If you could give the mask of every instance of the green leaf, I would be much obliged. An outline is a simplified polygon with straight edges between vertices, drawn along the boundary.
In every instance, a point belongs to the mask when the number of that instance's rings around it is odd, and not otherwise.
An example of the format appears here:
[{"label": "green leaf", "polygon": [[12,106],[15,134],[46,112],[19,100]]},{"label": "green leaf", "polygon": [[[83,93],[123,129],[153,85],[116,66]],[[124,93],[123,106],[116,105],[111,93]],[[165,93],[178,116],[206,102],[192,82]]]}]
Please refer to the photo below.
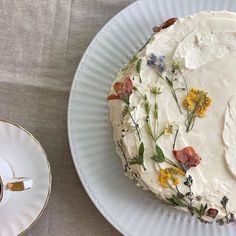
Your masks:
[{"label": "green leaf", "polygon": [[171,198],[166,198],[166,200],[170,201],[168,202],[175,206],[184,207],[187,205],[181,201],[183,200],[180,200],[177,196],[173,195],[172,196]]},{"label": "green leaf", "polygon": [[155,162],[160,163],[161,163],[165,161],[165,159],[162,159],[156,155],[152,156],[151,159],[153,159]]},{"label": "green leaf", "polygon": [[134,156],[133,159],[128,163],[131,165],[136,165],[134,164],[142,165],[145,171],[146,171],[146,168],[144,164],[143,156]]},{"label": "green leaf", "polygon": [[144,107],[145,111],[148,116],[150,112],[150,105],[146,95],[145,93],[144,98],[144,102],[145,100]]},{"label": "green leaf", "polygon": [[153,160],[159,163],[166,161],[165,160],[165,156],[161,148],[156,144],[156,152],[154,156],[152,158]]},{"label": "green leaf", "polygon": [[140,73],[142,61],[142,59],[140,58],[137,63],[136,65],[136,69],[138,73]]},{"label": "green leaf", "polygon": [[136,165],[134,164],[142,165],[143,163],[142,157],[141,159],[138,155],[137,157],[135,157],[128,163],[131,165]]},{"label": "green leaf", "polygon": [[198,214],[200,218],[205,215],[205,213],[207,209],[208,205],[206,203],[205,205],[201,204],[199,209],[195,208],[197,209],[195,209]]},{"label": "green leaf", "polygon": [[168,84],[172,87],[173,87],[173,84],[171,80],[167,77],[165,77]]},{"label": "green leaf", "polygon": [[136,55],[134,55],[131,60],[130,62],[131,64],[135,63],[138,59],[138,56]]},{"label": "green leaf", "polygon": [[143,158],[140,156],[134,156],[132,160],[130,162],[131,165],[137,164],[142,165],[143,163]]},{"label": "green leaf", "polygon": [[139,156],[142,157],[143,157],[144,151],[144,146],[143,142],[142,142],[139,147]]},{"label": "green leaf", "polygon": [[122,98],[121,98],[123,102],[127,104],[128,106],[129,104],[129,96],[125,94],[122,94]]},{"label": "green leaf", "polygon": [[126,72],[131,66],[133,66],[138,59],[138,56],[136,55],[134,56],[133,56],[129,63],[126,65],[125,65],[123,69],[121,69],[122,72]]}]

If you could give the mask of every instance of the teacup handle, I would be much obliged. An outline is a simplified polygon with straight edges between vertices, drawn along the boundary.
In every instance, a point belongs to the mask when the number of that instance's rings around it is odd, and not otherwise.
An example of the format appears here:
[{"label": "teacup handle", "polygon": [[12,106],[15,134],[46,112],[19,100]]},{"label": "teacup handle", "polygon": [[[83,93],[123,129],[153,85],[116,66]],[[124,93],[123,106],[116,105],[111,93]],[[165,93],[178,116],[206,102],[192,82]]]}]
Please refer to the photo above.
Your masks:
[{"label": "teacup handle", "polygon": [[12,178],[11,181],[10,179],[6,185],[7,189],[11,191],[21,191],[29,189],[33,187],[33,180],[31,178],[27,177],[18,177],[16,178]]}]

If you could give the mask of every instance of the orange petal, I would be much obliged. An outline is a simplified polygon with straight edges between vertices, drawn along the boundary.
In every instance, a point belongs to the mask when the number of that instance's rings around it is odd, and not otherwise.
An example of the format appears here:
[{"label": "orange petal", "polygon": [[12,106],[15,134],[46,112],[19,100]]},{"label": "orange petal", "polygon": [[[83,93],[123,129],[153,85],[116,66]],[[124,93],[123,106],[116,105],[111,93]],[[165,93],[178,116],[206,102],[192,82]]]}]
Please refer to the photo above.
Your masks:
[{"label": "orange petal", "polygon": [[122,93],[123,87],[124,87],[124,83],[122,82],[116,82],[113,86],[114,89],[116,94]]},{"label": "orange petal", "polygon": [[119,95],[112,94],[108,96],[107,99],[108,100],[115,100],[120,99],[120,95],[118,94]]},{"label": "orange petal", "polygon": [[167,20],[166,20],[163,25],[162,28],[164,28],[162,29],[167,28],[172,25],[177,21],[177,18],[171,18]]},{"label": "orange petal", "polygon": [[153,27],[153,32],[157,33],[157,32],[161,31],[162,27],[160,26],[157,26]]}]

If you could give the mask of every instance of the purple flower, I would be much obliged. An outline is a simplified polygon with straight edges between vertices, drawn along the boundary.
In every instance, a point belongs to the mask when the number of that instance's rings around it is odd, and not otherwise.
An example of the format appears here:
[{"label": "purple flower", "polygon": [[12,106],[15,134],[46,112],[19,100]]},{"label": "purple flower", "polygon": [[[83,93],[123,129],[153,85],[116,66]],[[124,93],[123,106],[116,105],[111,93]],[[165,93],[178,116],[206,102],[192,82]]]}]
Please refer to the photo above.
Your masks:
[{"label": "purple flower", "polygon": [[164,55],[160,55],[162,56],[158,56],[160,57],[158,58],[160,62],[160,63],[164,63],[165,59],[165,56]]},{"label": "purple flower", "polygon": [[153,66],[151,67],[156,68],[156,70],[160,73],[162,73],[165,69],[165,57],[166,56],[162,55],[158,57],[154,54],[152,52],[147,61],[147,65],[149,66]]},{"label": "purple flower", "polygon": [[154,66],[156,64],[157,60],[157,56],[155,54],[151,53],[151,54],[147,61],[147,65],[150,66]]},{"label": "purple flower", "polygon": [[159,72],[161,73],[165,70],[165,66],[164,63],[159,63],[157,66]]}]

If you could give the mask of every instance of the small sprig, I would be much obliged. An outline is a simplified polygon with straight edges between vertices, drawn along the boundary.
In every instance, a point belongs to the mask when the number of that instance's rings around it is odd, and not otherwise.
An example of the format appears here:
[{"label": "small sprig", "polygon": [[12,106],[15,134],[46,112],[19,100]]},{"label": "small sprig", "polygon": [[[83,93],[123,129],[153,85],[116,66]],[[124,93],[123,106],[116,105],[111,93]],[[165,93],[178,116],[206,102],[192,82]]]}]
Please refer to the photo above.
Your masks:
[{"label": "small sprig", "polygon": [[173,148],[174,151],[175,149],[175,147],[178,135],[179,129],[179,127],[176,131],[174,139],[173,145],[172,149]]},{"label": "small sprig", "polygon": [[224,196],[221,201],[221,204],[225,211],[226,216],[225,217],[228,224],[229,222],[229,215],[227,211],[227,204],[229,199],[225,196]]},{"label": "small sprig", "polygon": [[141,141],[140,130],[139,125],[135,120],[130,111],[130,109],[128,109],[128,115],[129,115],[131,119],[133,124],[138,136],[139,141]]},{"label": "small sprig", "polygon": [[189,200],[188,207],[189,210],[192,216],[194,214],[193,205],[192,206],[193,197],[192,188],[193,180],[192,176],[189,175],[184,183],[184,185],[188,187],[189,189],[189,190],[185,195],[188,199]]},{"label": "small sprig", "polygon": [[183,199],[182,199],[177,196],[173,194],[170,198],[166,198],[166,199],[171,205],[181,207],[185,207],[187,206],[186,203],[184,203]]},{"label": "small sprig", "polygon": [[167,163],[177,168],[181,169],[183,168],[181,168],[168,158],[166,157],[165,156],[161,148],[156,144],[155,151],[154,155],[150,158],[153,160],[158,163],[166,162]]},{"label": "small sprig", "polygon": [[152,53],[149,57],[147,61],[147,65],[151,67],[156,73],[166,84],[168,86],[173,97],[179,110],[180,114],[182,114],[182,112],[178,99],[176,92],[176,89],[174,88],[173,73],[170,75],[163,76],[163,72],[165,71],[165,56],[162,56],[158,57],[154,54]]},{"label": "small sprig", "polygon": [[[150,93],[154,96],[154,101],[155,99],[154,105],[151,106],[148,100],[146,94],[144,97],[144,101],[145,101],[144,105],[146,116],[145,120],[146,124],[146,128],[148,133],[151,137],[155,143],[159,137],[159,136],[157,133],[158,112],[158,109],[157,96],[162,93],[161,88],[156,86],[154,86],[150,89]],[[153,115],[154,124],[152,128],[150,121],[150,116]]]},{"label": "small sprig", "polygon": [[131,165],[136,165],[134,164],[142,165],[145,171],[146,171],[146,168],[144,164],[144,146],[143,142],[142,142],[139,147],[138,153],[139,154],[133,157],[133,159],[128,163]]},{"label": "small sprig", "polygon": [[144,95],[144,108],[146,115],[145,121],[146,125],[146,128],[148,133],[151,137],[154,141],[155,139],[154,134],[152,130],[152,128],[150,122],[150,110],[151,108],[148,100],[146,95]]},{"label": "small sprig", "polygon": [[206,213],[206,211],[208,207],[207,202],[204,206],[201,202],[200,208],[195,208],[195,210],[198,216],[198,219],[202,222],[206,222],[203,218],[203,217]]}]

